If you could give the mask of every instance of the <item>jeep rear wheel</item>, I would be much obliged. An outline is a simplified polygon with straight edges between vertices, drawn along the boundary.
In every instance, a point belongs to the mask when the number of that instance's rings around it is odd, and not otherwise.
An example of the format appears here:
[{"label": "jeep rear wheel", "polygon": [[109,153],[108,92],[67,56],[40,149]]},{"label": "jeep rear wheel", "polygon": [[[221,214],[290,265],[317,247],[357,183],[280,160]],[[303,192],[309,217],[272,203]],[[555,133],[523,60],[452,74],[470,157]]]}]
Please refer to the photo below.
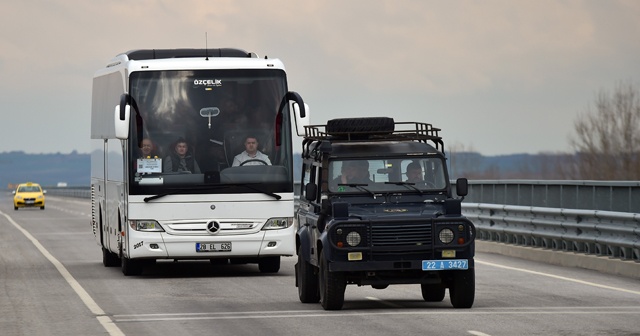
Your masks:
[{"label": "jeep rear wheel", "polygon": [[320,300],[322,307],[326,310],[339,310],[342,308],[344,301],[344,296],[346,285],[344,277],[341,273],[329,271],[327,262],[325,258],[321,256],[320,258],[319,277]]},{"label": "jeep rear wheel", "polygon": [[423,299],[427,302],[440,302],[444,300],[445,294],[445,286],[441,284],[421,284],[421,290]]},{"label": "jeep rear wheel", "polygon": [[271,257],[268,257],[260,258],[258,262],[259,269],[261,273],[276,273],[279,271],[280,267],[280,256],[275,256]]},{"label": "jeep rear wheel", "polygon": [[453,271],[453,280],[449,289],[450,300],[454,308],[471,308],[474,302],[475,292],[475,277],[474,268],[462,271]]},{"label": "jeep rear wheel", "polygon": [[353,132],[356,133],[379,134],[389,134],[393,133],[395,125],[393,118],[385,117],[367,117],[363,118],[344,118],[328,120],[326,127],[327,134],[333,135]]},{"label": "jeep rear wheel", "polygon": [[298,289],[299,300],[303,303],[316,303],[320,301],[320,296],[318,282],[318,276],[314,272],[313,266],[305,260],[302,254],[302,248],[299,246],[298,253],[298,260],[296,266],[296,282]]}]

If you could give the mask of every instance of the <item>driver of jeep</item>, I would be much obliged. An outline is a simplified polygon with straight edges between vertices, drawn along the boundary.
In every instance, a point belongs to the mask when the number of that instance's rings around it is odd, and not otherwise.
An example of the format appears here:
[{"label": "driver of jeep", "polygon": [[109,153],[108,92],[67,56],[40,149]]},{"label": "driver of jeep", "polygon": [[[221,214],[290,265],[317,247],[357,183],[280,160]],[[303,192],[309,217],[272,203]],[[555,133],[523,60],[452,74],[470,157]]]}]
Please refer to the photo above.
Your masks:
[{"label": "driver of jeep", "polygon": [[359,160],[355,161],[346,161],[342,163],[341,175],[337,177],[333,180],[334,185],[343,184],[369,184],[374,182],[369,178],[369,173],[368,168],[369,164],[367,160]]},{"label": "driver of jeep", "polygon": [[252,135],[250,135],[245,138],[244,147],[245,145],[245,150],[241,153],[235,156],[233,162],[232,166],[264,165],[272,165],[268,157],[268,156],[258,150],[258,141],[256,137]]}]

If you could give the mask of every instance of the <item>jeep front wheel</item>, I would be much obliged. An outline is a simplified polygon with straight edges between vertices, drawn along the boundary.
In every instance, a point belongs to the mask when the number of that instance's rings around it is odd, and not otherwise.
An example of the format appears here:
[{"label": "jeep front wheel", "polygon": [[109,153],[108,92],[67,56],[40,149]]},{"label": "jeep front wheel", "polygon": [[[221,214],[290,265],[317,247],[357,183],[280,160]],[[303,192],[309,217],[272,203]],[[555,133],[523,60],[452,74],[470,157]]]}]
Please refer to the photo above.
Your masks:
[{"label": "jeep front wheel", "polygon": [[327,260],[322,256],[320,257],[319,278],[320,299],[322,307],[326,310],[339,310],[342,308],[344,301],[344,296],[346,285],[344,275],[338,272],[329,272]]},{"label": "jeep front wheel", "polygon": [[475,292],[475,277],[474,268],[462,271],[453,271],[453,279],[449,289],[450,300],[454,308],[471,308],[474,302]]}]

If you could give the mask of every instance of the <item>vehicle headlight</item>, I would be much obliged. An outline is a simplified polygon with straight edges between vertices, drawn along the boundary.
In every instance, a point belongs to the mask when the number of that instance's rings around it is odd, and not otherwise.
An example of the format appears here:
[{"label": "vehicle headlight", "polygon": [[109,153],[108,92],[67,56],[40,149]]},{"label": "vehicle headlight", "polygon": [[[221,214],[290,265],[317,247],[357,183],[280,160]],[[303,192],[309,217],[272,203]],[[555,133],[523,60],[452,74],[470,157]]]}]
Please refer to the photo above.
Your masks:
[{"label": "vehicle headlight", "polygon": [[267,220],[265,224],[262,228],[262,230],[275,230],[284,229],[290,227],[293,223],[293,217],[280,217],[278,218],[271,218]]},{"label": "vehicle headlight", "polygon": [[354,247],[360,244],[361,241],[361,237],[359,233],[354,231],[352,231],[347,234],[346,239],[347,244],[353,247]]},{"label": "vehicle headlight", "polygon": [[439,239],[442,243],[447,244],[451,243],[453,241],[454,237],[454,233],[451,229],[447,228],[443,228],[439,233]]},{"label": "vehicle headlight", "polygon": [[38,199],[42,199],[45,197],[42,195],[37,196]]},{"label": "vehicle headlight", "polygon": [[153,220],[131,220],[130,223],[130,227],[134,230],[138,231],[153,232],[164,232],[164,230],[160,224],[157,221]]},{"label": "vehicle headlight", "polygon": [[15,198],[18,199],[22,199],[24,198],[20,195],[16,195]]}]

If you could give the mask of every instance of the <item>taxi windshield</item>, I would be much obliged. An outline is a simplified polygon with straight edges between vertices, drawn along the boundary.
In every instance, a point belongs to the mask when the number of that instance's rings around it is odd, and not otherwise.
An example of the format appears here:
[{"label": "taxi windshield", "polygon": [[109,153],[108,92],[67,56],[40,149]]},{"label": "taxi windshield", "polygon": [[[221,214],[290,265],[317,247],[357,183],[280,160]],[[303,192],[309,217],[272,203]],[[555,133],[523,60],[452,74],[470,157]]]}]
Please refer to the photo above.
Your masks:
[{"label": "taxi windshield", "polygon": [[20,188],[19,186],[18,192],[40,192],[40,187],[36,186],[21,186]]}]

